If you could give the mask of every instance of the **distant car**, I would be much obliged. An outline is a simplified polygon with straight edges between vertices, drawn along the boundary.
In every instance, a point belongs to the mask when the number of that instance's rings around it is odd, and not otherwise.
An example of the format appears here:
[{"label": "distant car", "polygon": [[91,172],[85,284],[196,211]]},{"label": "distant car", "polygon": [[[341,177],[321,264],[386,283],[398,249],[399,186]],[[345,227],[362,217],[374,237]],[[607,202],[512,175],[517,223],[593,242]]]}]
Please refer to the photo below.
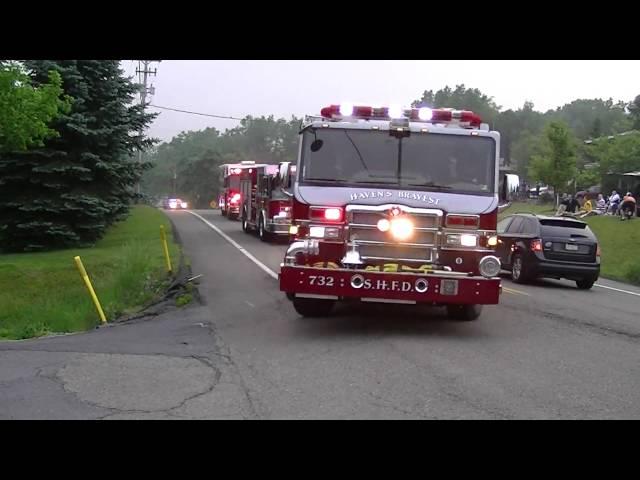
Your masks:
[{"label": "distant car", "polygon": [[166,200],[166,203],[163,204],[165,209],[177,210],[178,209],[187,209],[188,207],[188,203],[178,198],[171,198]]},{"label": "distant car", "polygon": [[535,187],[529,189],[529,198],[532,199],[536,199],[541,196],[544,195],[549,194],[553,194],[553,190],[546,186],[543,186],[538,189]]},{"label": "distant car", "polygon": [[518,283],[524,283],[539,277],[553,278],[558,279],[563,278],[575,281],[579,289],[590,289],[598,278],[600,273],[600,249],[597,238],[586,223],[572,218],[562,217],[541,216],[532,214],[515,214],[502,219],[497,226],[498,240],[497,255],[500,259],[504,269],[510,270],[512,280]]}]

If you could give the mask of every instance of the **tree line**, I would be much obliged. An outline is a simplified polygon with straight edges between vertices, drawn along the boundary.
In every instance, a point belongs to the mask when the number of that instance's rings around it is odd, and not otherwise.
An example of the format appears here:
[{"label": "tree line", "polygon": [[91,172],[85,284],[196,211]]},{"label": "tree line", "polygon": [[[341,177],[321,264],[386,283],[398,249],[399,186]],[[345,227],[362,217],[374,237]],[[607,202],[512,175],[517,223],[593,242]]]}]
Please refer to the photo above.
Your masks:
[{"label": "tree line", "polygon": [[[495,102],[493,98],[477,89],[458,85],[453,88],[446,87],[436,91],[428,90],[410,104],[415,107],[448,108],[472,110],[501,135],[501,155],[506,166],[510,167],[530,183],[541,182],[555,187],[558,192],[586,188],[600,183],[608,173],[640,169],[640,135],[615,135],[640,129],[640,95],[630,102],[598,99],[578,99],[555,109],[544,112],[536,111],[533,103],[525,101],[519,109],[504,109]],[[295,159],[297,152],[297,135],[301,120],[293,116],[290,120],[248,116],[235,128],[221,132],[213,128],[193,132],[184,132],[149,152],[148,160],[155,167],[144,175],[144,187],[153,195],[176,195],[185,197],[198,207],[206,207],[216,196],[218,188],[218,165],[248,160],[270,163]],[[583,142],[589,139],[597,139],[589,145]]]}]

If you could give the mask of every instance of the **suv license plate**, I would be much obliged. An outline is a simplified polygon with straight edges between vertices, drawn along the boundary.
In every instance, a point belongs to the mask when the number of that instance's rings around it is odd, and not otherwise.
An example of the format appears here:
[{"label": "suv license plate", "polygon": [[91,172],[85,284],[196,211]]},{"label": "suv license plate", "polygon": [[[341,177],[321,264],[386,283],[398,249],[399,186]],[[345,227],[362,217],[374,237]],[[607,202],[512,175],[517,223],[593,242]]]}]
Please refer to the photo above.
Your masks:
[{"label": "suv license plate", "polygon": [[578,250],[578,245],[572,244],[566,244],[565,248],[567,249],[565,250],[576,251]]}]

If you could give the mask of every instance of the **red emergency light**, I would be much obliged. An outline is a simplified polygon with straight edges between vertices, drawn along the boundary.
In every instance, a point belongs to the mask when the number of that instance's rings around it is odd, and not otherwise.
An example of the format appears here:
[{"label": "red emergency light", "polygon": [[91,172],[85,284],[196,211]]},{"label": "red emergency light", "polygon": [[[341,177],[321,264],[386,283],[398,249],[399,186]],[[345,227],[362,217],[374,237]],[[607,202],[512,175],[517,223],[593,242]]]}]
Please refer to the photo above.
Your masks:
[{"label": "red emergency light", "polygon": [[347,118],[364,119],[381,119],[390,120],[394,118],[407,118],[412,121],[428,123],[447,123],[452,122],[468,125],[474,127],[479,127],[482,122],[480,116],[471,111],[464,110],[442,109],[431,109],[426,107],[406,109],[399,109],[390,113],[390,109],[387,107],[376,108],[369,106],[354,106],[347,104],[340,105],[331,105],[321,109],[321,116],[325,118],[338,120]]}]

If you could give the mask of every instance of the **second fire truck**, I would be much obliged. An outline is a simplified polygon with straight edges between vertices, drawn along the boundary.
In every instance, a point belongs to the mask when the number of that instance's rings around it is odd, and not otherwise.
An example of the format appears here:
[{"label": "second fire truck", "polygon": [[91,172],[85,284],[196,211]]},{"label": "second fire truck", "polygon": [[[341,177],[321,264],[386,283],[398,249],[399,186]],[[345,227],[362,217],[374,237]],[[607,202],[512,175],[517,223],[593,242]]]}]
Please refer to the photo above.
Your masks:
[{"label": "second fire truck", "polygon": [[232,220],[239,219],[241,198],[240,189],[240,175],[243,170],[250,168],[256,164],[252,161],[244,161],[240,163],[220,165],[220,179],[218,200],[218,204],[222,215]]},{"label": "second fire truck", "polygon": [[278,238],[288,238],[291,221],[291,214],[293,202],[293,193],[286,189],[282,182],[283,178],[290,178],[296,167],[289,162],[283,162],[277,165],[265,164],[242,170],[240,177],[240,192],[242,200],[240,217],[245,234],[256,230],[261,241],[270,241]]},{"label": "second fire truck", "polygon": [[500,262],[494,253],[498,241],[496,229],[499,208],[517,185],[517,177],[499,177],[500,134],[492,130],[473,112],[448,109],[413,108],[409,109],[345,105],[332,105],[322,109],[320,116],[307,118],[301,130],[297,173],[284,181],[293,191],[292,241],[281,266],[280,287],[300,315],[307,316],[328,315],[339,300],[445,306],[451,318],[473,321],[481,314],[482,305],[498,303],[501,291]]}]

